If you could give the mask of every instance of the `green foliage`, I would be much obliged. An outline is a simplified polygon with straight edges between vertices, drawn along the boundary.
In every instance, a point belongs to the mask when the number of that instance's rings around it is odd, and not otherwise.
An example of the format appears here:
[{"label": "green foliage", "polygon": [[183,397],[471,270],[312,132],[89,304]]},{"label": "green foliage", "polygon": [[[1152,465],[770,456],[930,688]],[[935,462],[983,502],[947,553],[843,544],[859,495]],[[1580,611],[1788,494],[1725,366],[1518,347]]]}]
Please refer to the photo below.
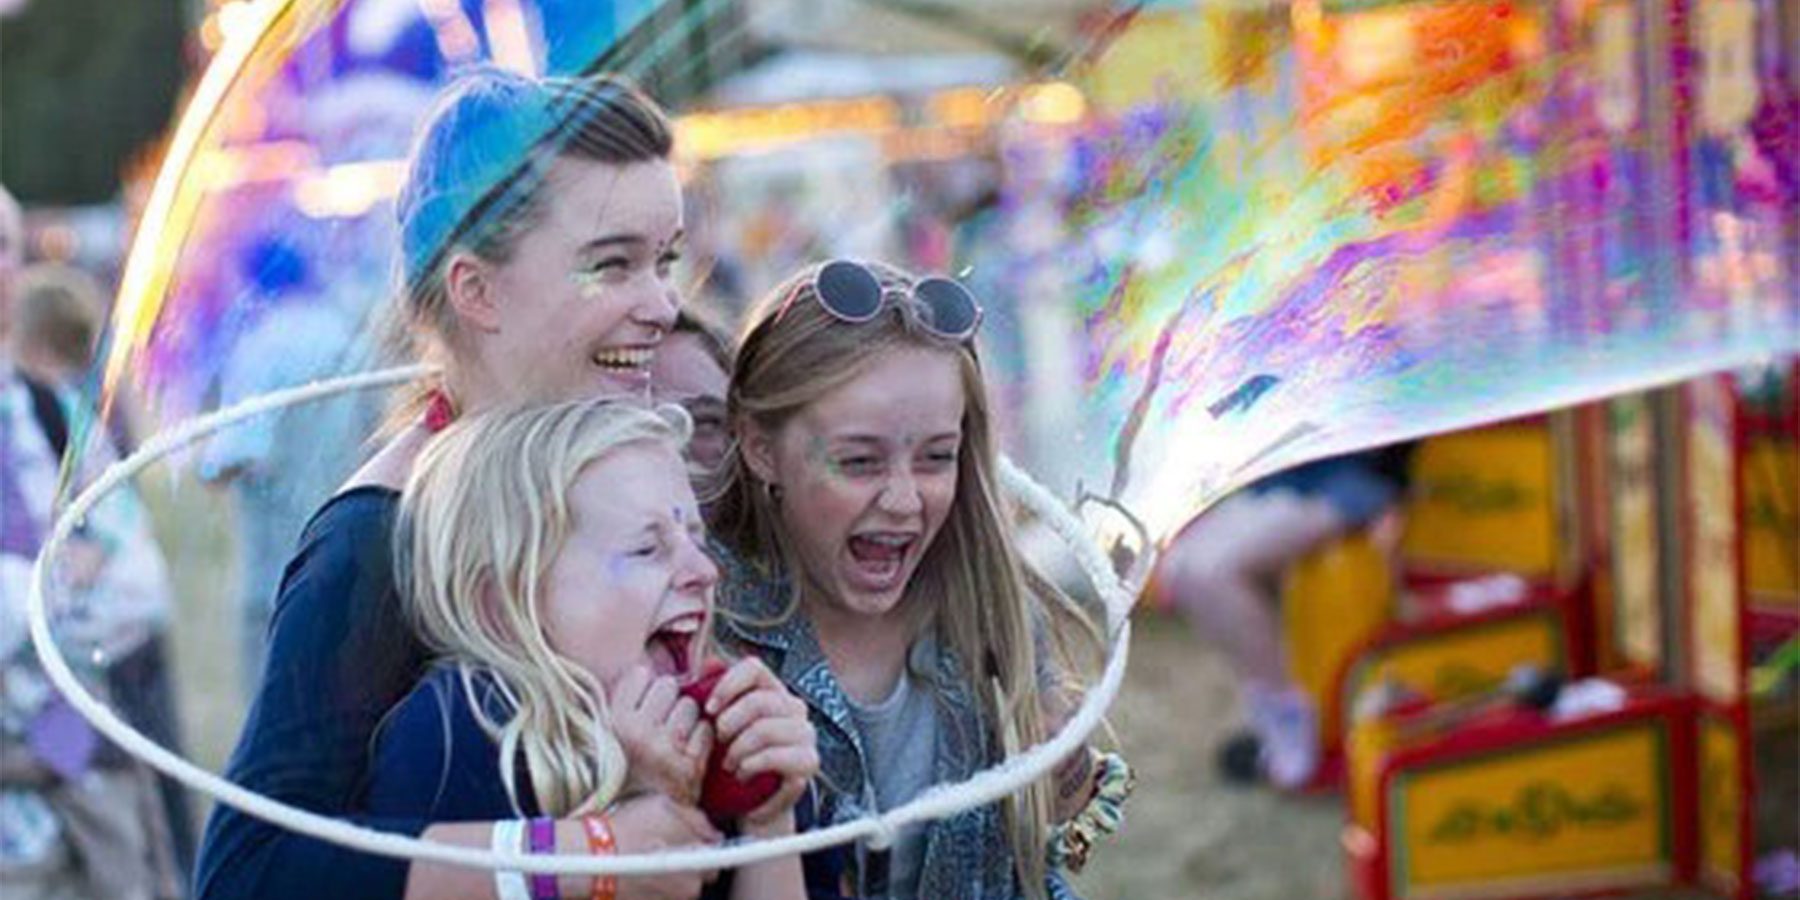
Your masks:
[{"label": "green foliage", "polygon": [[117,198],[123,167],[170,125],[186,74],[184,43],[189,25],[188,0],[35,0],[0,24],[0,180],[26,205],[69,205],[105,202]]}]

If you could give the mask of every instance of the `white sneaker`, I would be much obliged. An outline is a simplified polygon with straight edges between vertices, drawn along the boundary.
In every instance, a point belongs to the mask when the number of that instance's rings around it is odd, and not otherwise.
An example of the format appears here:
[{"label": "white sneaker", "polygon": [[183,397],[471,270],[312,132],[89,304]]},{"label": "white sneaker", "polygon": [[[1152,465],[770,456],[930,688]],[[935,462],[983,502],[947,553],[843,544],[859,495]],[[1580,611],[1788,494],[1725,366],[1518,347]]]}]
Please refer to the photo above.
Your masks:
[{"label": "white sneaker", "polygon": [[1248,686],[1244,694],[1251,725],[1261,742],[1261,761],[1270,782],[1280,789],[1291,790],[1303,787],[1313,778],[1320,761],[1317,715],[1308,696],[1297,688],[1271,689],[1260,686]]}]

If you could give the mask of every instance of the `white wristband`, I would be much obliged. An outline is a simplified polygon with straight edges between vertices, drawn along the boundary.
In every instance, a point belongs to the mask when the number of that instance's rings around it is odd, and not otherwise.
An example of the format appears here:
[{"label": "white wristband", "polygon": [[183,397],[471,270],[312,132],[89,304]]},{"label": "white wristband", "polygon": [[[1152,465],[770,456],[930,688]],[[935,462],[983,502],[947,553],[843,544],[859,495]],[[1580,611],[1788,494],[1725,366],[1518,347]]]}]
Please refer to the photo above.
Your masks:
[{"label": "white wristband", "polygon": [[[523,842],[525,823],[521,820],[496,821],[492,828],[492,850],[497,853],[518,852]],[[525,877],[521,872],[495,869],[494,874],[496,900],[532,900]]]}]

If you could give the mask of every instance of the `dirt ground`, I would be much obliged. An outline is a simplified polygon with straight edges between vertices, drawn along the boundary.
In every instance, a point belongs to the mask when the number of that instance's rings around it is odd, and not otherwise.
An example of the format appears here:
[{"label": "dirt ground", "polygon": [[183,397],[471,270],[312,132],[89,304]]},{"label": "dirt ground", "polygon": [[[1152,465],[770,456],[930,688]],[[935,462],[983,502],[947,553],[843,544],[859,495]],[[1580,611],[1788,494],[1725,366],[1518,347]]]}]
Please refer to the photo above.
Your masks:
[{"label": "dirt ground", "polygon": [[1181,622],[1157,615],[1136,621],[1128,679],[1110,717],[1126,755],[1138,772],[1139,786],[1127,810],[1126,826],[1117,842],[1100,848],[1080,883],[1089,897],[1203,897],[1231,900],[1341,897],[1343,870],[1337,848],[1342,809],[1334,797],[1292,798],[1265,791],[1234,788],[1220,783],[1213,762],[1216,745],[1240,727],[1237,698],[1222,657],[1195,641]]},{"label": "dirt ground", "polygon": [[[1264,791],[1231,788],[1218,782],[1212,761],[1217,744],[1239,727],[1238,704],[1222,659],[1193,638],[1179,621],[1153,615],[1138,620],[1127,683],[1110,717],[1140,778],[1121,838],[1098,849],[1079,886],[1089,898],[1208,898],[1212,900],[1300,900],[1347,897],[1338,843],[1343,808],[1335,796],[1291,798]],[[242,719],[243,702],[237,695],[235,612],[227,593],[232,582],[229,501],[171,476],[152,474],[145,484],[177,582],[179,609],[174,635],[182,709],[191,757],[215,771],[222,768]]]}]

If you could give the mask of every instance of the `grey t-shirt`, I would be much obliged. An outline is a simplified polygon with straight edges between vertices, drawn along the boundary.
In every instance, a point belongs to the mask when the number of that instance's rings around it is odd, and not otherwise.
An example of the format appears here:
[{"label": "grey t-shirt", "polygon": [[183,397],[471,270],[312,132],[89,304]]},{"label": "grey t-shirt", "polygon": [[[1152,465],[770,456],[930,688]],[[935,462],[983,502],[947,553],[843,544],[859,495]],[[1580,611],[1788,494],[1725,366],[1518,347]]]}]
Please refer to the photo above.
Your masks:
[{"label": "grey t-shirt", "polygon": [[[851,701],[850,707],[865,749],[868,775],[878,810],[885,811],[907,803],[933,784],[939,722],[935,701],[928,690],[915,683],[910,671],[903,673],[891,696],[868,707]],[[926,825],[916,824],[905,829],[889,852],[887,892],[869,895],[880,900],[910,900],[915,897],[925,848]]]}]

